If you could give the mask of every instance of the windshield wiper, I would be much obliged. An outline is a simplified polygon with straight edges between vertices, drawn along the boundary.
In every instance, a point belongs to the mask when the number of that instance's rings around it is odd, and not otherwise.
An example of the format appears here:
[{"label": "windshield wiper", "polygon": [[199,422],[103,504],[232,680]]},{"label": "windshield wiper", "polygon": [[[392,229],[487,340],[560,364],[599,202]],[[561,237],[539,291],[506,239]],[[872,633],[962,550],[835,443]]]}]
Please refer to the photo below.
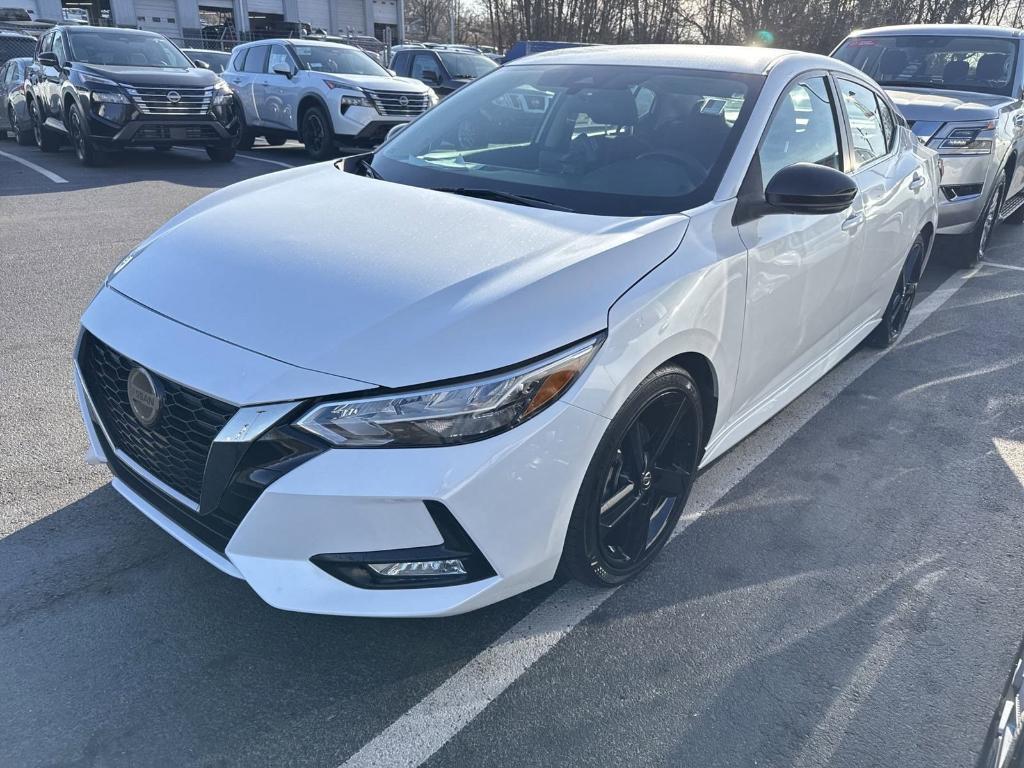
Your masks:
[{"label": "windshield wiper", "polygon": [[573,212],[572,208],[556,204],[540,198],[481,188],[443,187],[435,190],[464,196],[512,203],[537,208],[568,212]]}]

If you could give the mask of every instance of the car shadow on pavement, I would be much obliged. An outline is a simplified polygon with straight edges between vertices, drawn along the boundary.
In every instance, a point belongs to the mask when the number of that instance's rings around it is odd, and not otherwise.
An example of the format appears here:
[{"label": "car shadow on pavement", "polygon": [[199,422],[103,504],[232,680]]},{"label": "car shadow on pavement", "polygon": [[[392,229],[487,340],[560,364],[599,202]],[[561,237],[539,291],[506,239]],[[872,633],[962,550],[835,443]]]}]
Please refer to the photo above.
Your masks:
[{"label": "car shadow on pavement", "polygon": [[0,592],[4,609],[0,624],[4,663],[0,667],[0,765],[317,764],[338,764],[522,617],[552,590],[550,586],[470,615],[445,619],[397,621],[316,616],[283,612],[267,606],[242,582],[220,573],[180,546],[127,504],[108,484],[45,518],[0,540]]}]

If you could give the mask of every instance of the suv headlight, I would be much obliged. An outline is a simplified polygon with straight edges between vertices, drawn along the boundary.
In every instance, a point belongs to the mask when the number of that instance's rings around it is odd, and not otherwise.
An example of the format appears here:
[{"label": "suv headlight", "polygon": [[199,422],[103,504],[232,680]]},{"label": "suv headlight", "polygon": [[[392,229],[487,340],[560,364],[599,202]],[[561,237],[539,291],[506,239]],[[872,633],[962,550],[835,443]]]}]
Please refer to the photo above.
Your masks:
[{"label": "suv headlight", "polygon": [[939,143],[938,149],[945,154],[957,154],[980,155],[992,153],[994,144],[993,122],[984,125],[956,128],[949,132]]},{"label": "suv headlight", "polygon": [[214,106],[225,106],[231,104],[233,100],[233,93],[228,85],[224,80],[219,80],[214,87],[213,101],[212,102]]},{"label": "suv headlight", "polygon": [[551,404],[567,390],[586,367],[603,341],[602,335],[512,372],[427,390],[392,394],[369,398],[337,401],[317,405],[297,422],[297,426],[322,437],[337,447],[359,448],[380,447],[418,447],[450,445],[477,441],[510,429],[526,421]]},{"label": "suv headlight", "polygon": [[428,88],[427,93],[428,102],[429,106],[434,106],[439,103],[439,98],[436,92],[432,88]]}]

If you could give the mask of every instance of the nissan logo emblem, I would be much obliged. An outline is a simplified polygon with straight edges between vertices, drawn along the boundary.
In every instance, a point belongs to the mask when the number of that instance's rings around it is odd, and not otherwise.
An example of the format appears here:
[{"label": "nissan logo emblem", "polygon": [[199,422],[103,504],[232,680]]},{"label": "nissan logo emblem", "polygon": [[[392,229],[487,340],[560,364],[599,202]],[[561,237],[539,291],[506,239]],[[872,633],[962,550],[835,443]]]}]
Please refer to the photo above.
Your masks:
[{"label": "nissan logo emblem", "polygon": [[127,382],[127,391],[128,401],[132,412],[140,424],[146,427],[152,427],[159,418],[162,402],[162,390],[158,383],[146,369],[137,366],[130,371]]},{"label": "nissan logo emblem", "polygon": [[401,106],[405,107],[409,105],[409,98],[404,95],[399,97],[398,101]]},{"label": "nissan logo emblem", "polygon": [[181,100],[181,94],[174,90],[168,92],[166,97],[168,102],[172,104],[178,104]]}]

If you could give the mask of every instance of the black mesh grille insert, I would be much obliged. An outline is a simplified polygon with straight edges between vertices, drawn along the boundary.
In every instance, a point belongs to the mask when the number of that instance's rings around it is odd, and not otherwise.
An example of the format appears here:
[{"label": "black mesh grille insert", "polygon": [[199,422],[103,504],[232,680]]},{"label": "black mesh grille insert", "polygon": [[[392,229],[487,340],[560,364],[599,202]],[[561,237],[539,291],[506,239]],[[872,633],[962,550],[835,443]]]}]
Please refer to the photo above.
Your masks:
[{"label": "black mesh grille insert", "polygon": [[161,481],[198,504],[200,498],[207,456],[214,438],[236,411],[236,407],[156,376],[163,389],[163,401],[158,419],[150,428],[145,427],[135,418],[128,401],[127,387],[128,377],[136,363],[84,332],[79,353],[79,365],[84,382],[99,416],[116,447]]}]

